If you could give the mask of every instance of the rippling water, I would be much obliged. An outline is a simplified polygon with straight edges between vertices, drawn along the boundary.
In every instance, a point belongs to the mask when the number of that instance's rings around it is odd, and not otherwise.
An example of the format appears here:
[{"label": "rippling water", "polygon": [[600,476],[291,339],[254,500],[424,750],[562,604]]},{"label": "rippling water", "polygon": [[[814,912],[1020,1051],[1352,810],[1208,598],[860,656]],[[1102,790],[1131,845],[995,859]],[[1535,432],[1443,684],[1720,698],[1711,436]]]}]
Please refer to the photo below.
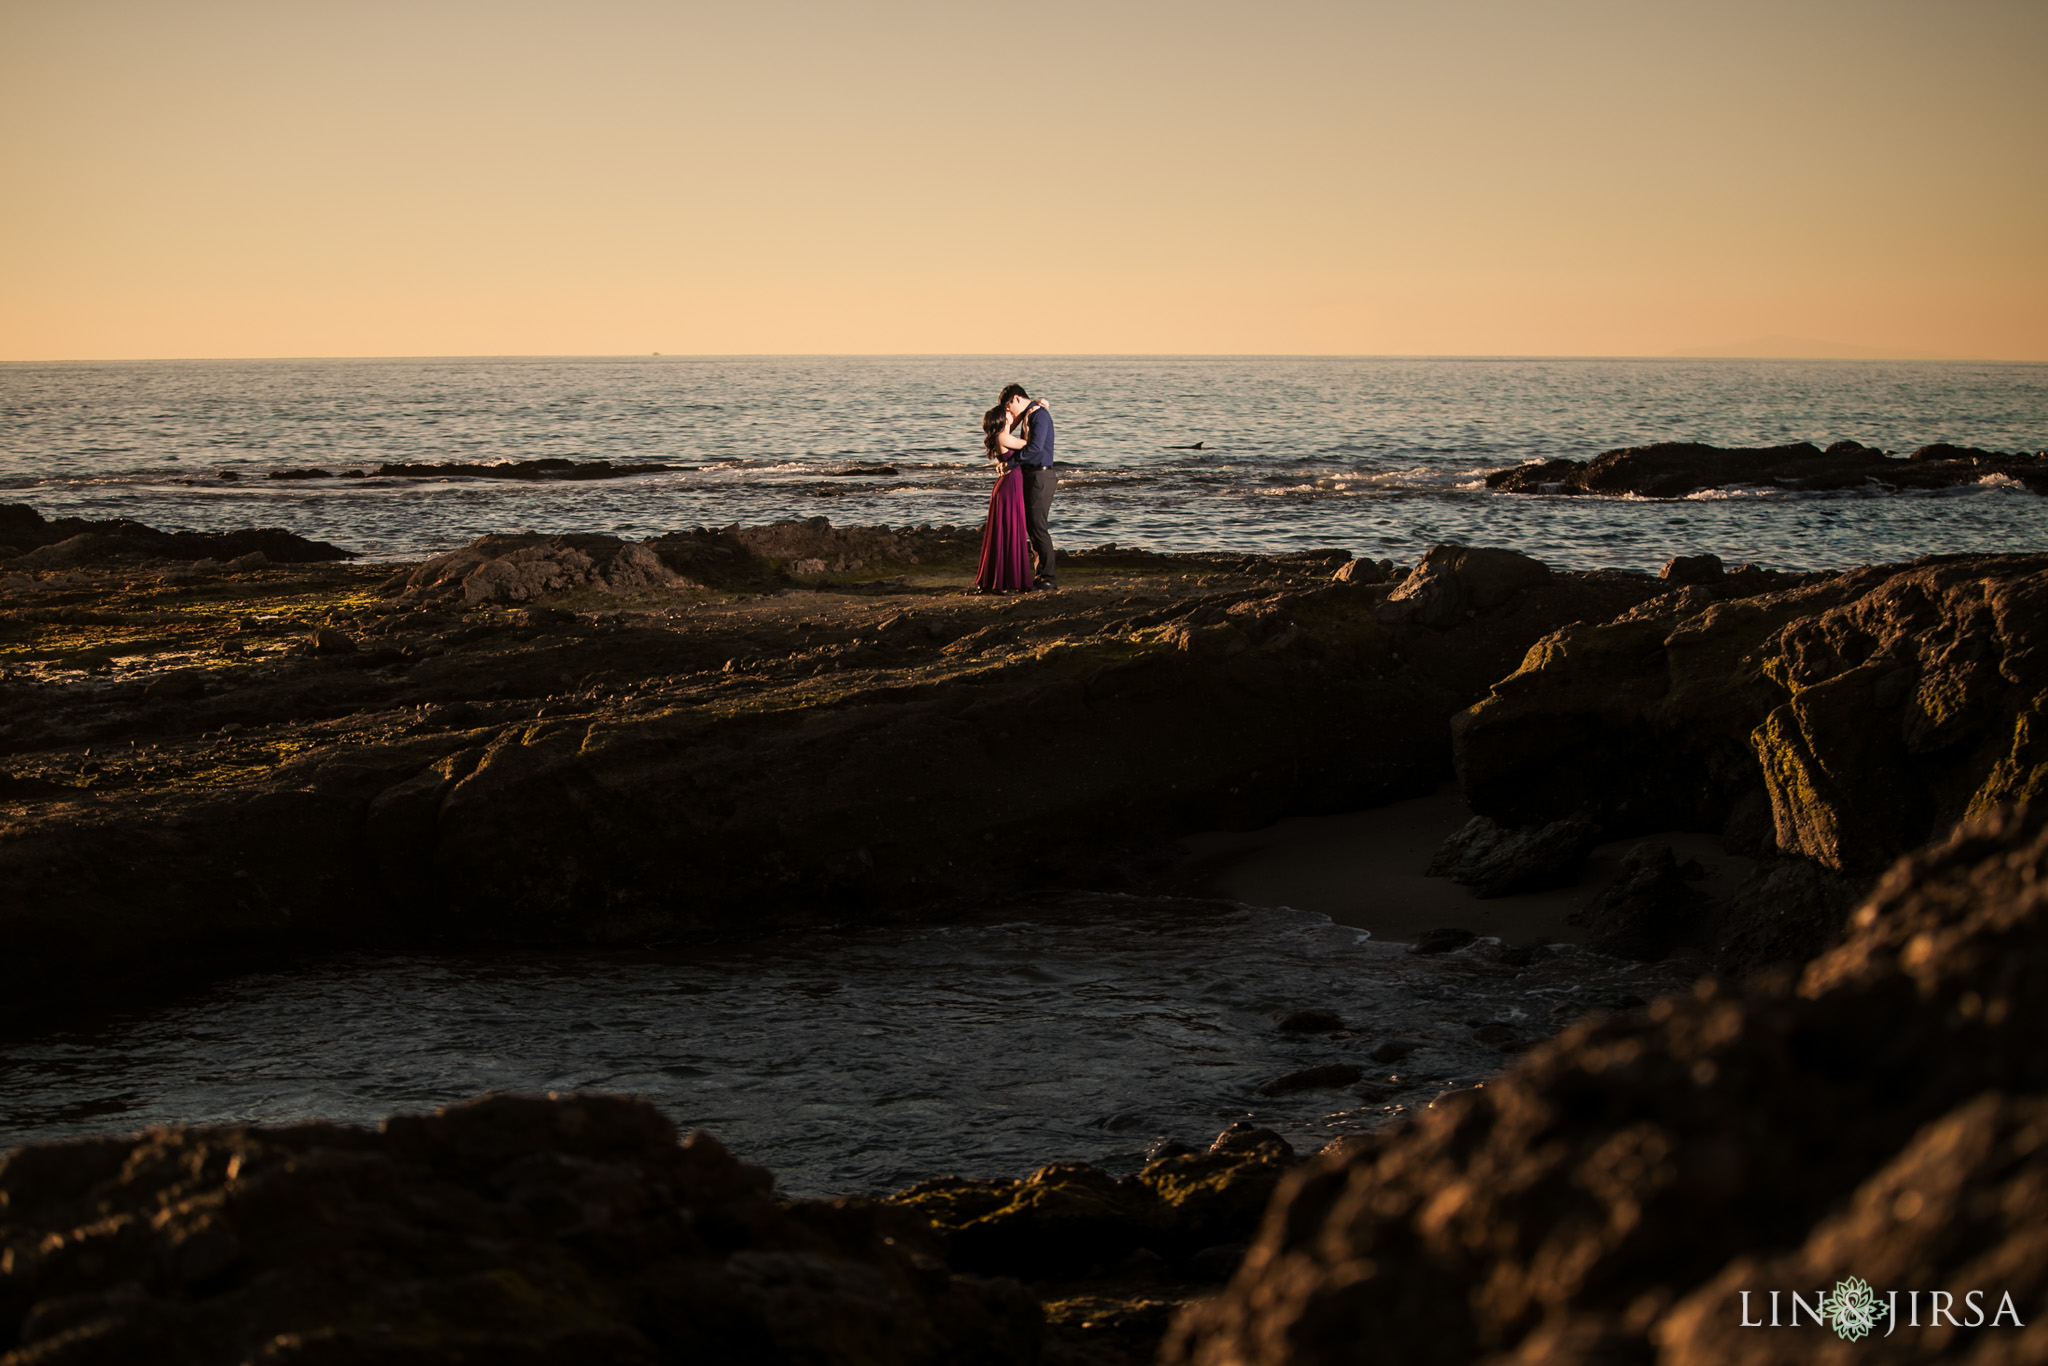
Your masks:
[{"label": "rippling water", "polygon": [[[281,1121],[317,1116],[364,1121],[496,1089],[598,1089],[646,1095],[684,1125],[711,1130],[799,1195],[892,1190],[933,1174],[1022,1175],[1047,1160],[1082,1159],[1129,1171],[1160,1138],[1203,1144],[1238,1118],[1273,1126],[1302,1146],[1367,1127],[1500,1068],[1504,1055],[1472,1033],[1501,1022],[1526,1041],[1586,1009],[1672,989],[1659,970],[1572,950],[1518,973],[1486,948],[1422,959],[1310,913],[1124,897],[1079,897],[1038,903],[1023,915],[948,926],[794,936],[725,951],[678,955],[539,954],[495,957],[348,957],[291,973],[240,978],[181,1004],[0,1047],[0,1145],[73,1133],[133,1129],[157,1122]],[[1399,1092],[1378,1105],[1337,1089],[1264,1100],[1255,1087],[1290,1070],[1350,1061]],[[1301,1007],[1336,1009],[1355,1033],[1349,1038],[1285,1036],[1268,1012]],[[1392,1036],[1422,1045],[1397,1065],[1373,1064],[1367,1051]]]},{"label": "rippling water", "polygon": [[[989,479],[979,459],[978,416],[1002,384],[1015,378],[1054,404],[1065,471],[1054,518],[1063,543],[1181,550],[1334,547],[1404,559],[1441,539],[1518,548],[1561,567],[1655,567],[1671,554],[1704,551],[1778,567],[1836,567],[1948,551],[2037,549],[2048,542],[2048,500],[1996,483],[1931,494],[1737,492],[1667,502],[1498,495],[1474,486],[1482,470],[1670,438],[1734,445],[1850,439],[1901,452],[1938,439],[2008,451],[2048,447],[2048,365],[1769,361],[1134,358],[646,358],[0,364],[0,495],[54,515],[127,516],[160,526],[205,529],[270,523],[380,557],[422,556],[491,530],[610,531],[634,537],[695,526],[825,515],[840,523],[979,524]],[[316,466],[337,472],[402,460],[487,461],[544,457],[687,464],[691,469],[588,484],[524,484],[466,479],[268,482],[267,470]],[[894,463],[891,478],[826,477],[847,462]]]}]

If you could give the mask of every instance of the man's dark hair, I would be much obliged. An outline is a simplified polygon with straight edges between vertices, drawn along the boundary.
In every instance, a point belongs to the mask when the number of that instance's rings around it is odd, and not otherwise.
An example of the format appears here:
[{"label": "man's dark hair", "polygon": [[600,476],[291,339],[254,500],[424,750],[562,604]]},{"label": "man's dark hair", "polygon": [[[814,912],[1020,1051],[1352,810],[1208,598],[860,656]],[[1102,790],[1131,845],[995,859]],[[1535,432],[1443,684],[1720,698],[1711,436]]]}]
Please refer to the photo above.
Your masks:
[{"label": "man's dark hair", "polygon": [[1014,397],[1023,397],[1029,400],[1030,396],[1022,385],[1014,383],[1008,385],[1002,390],[998,400],[999,404],[1006,404]]}]

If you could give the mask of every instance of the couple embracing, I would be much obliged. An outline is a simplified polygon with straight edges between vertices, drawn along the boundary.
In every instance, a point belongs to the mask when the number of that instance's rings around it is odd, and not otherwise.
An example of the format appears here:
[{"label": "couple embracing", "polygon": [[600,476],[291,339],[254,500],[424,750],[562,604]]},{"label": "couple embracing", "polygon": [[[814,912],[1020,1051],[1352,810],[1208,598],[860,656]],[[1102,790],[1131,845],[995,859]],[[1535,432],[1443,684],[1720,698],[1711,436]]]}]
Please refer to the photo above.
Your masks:
[{"label": "couple embracing", "polygon": [[1056,554],[1049,531],[1049,512],[1056,484],[1053,422],[1045,402],[1031,399],[1021,384],[1009,384],[983,419],[985,449],[1002,471],[991,494],[975,591],[982,593],[1048,590],[1056,588]]}]

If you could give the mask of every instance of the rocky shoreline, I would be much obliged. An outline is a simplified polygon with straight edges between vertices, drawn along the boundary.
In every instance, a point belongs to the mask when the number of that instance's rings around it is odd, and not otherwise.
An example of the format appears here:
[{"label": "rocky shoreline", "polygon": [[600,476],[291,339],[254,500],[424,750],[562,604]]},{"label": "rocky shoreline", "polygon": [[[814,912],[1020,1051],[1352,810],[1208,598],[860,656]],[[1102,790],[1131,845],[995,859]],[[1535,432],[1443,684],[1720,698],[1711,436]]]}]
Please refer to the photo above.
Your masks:
[{"label": "rocky shoreline", "polygon": [[[176,1342],[174,1360],[684,1360],[1145,1360],[1182,1303],[1243,1268],[1171,1330],[1167,1361],[1351,1361],[1363,1341],[1430,1362],[1829,1360],[1823,1340],[1730,1332],[1728,1294],[1857,1272],[1928,1289],[2002,1277],[2029,1325],[2043,1306],[2040,1013],[2048,836],[2023,806],[2048,782],[2048,556],[1953,556],[1842,574],[1792,575],[1676,560],[1663,576],[1555,572],[1514,553],[1440,546],[1410,569],[1345,556],[1075,554],[1055,595],[972,597],[967,533],[832,527],[821,520],[653,538],[492,537],[417,567],[169,561],[138,534],[49,564],[0,559],[0,864],[5,997],[18,1024],[87,996],[112,1001],[263,957],[332,947],[673,942],[851,919],[941,915],[970,900],[1039,887],[1145,887],[1179,834],[1382,803],[1458,775],[1479,818],[1441,853],[1442,873],[1500,888],[1566,878],[1593,839],[1709,829],[1760,860],[1748,885],[1713,903],[1651,842],[1588,911],[1591,944],[1646,961],[1689,950],[1720,969],[1693,993],[1580,1023],[1490,1084],[1304,1163],[1272,1135],[1240,1131],[1119,1180],[1070,1164],[1016,1182],[932,1181],[885,1201],[776,1202],[768,1179],[632,1101],[493,1099],[381,1128],[193,1129],[20,1148],[0,1161],[0,1344],[7,1362],[117,1360],[126,1342]],[[2025,1329],[2000,1337],[1913,1334],[1883,1359],[2034,1360],[2044,1339]]]},{"label": "rocky shoreline", "polygon": [[13,1014],[273,952],[403,944],[651,944],[866,917],[936,913],[953,903],[1040,887],[1142,885],[1177,834],[1369,805],[1433,787],[1450,769],[1449,721],[1545,635],[1574,620],[1605,619],[1671,588],[1638,574],[1552,574],[1518,555],[1447,549],[1396,584],[1384,566],[1343,556],[1163,556],[1105,549],[1075,554],[1058,595],[971,596],[971,534],[837,529],[819,520],[623,543],[598,537],[491,538],[415,568],[110,565],[30,575],[5,598],[0,868],[19,893],[1,912],[0,996]]}]

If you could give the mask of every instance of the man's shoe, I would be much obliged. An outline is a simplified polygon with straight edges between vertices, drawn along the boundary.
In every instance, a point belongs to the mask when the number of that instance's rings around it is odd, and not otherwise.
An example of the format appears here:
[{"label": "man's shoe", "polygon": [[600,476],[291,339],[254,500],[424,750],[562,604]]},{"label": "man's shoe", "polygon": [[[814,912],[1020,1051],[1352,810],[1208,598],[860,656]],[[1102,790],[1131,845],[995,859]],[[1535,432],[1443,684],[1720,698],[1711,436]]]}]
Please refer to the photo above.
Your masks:
[{"label": "man's shoe", "polygon": [[1051,578],[1036,578],[1033,584],[1034,591],[1057,591],[1057,581]]}]

